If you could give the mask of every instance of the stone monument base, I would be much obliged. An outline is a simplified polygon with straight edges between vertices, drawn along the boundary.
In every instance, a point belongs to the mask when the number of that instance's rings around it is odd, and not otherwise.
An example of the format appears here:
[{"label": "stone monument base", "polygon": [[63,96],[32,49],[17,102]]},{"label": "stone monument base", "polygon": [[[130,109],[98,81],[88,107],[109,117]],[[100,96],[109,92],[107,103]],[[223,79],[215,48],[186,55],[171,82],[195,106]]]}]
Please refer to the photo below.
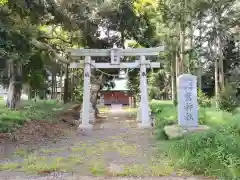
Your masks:
[{"label": "stone monument base", "polygon": [[151,123],[147,124],[138,123],[138,128],[141,129],[151,129],[152,128]]},{"label": "stone monument base", "polygon": [[205,125],[199,125],[196,127],[183,127],[185,128],[178,126],[180,125],[175,124],[173,125],[169,125],[164,127],[164,131],[168,138],[171,139],[180,138],[184,136],[185,134],[197,132],[202,132],[206,131],[211,128]]}]

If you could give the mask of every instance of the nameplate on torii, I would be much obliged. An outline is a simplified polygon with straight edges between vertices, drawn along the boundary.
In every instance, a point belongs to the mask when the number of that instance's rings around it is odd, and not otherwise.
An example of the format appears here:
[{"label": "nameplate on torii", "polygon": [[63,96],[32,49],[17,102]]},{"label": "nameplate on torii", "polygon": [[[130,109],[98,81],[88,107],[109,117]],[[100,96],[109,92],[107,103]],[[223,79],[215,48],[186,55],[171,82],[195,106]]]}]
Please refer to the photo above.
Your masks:
[{"label": "nameplate on torii", "polygon": [[[91,68],[107,69],[112,68],[118,69],[131,68],[140,68],[140,61],[138,60],[134,61],[136,62],[131,62],[115,64],[109,63],[96,63],[95,61],[91,61]],[[69,68],[75,69],[76,68],[84,68],[84,60],[83,60],[79,62],[74,62],[70,63]],[[146,68],[159,68],[160,66],[160,62],[150,62],[150,60],[146,60],[146,64],[145,62]]]},{"label": "nameplate on torii", "polygon": [[116,48],[112,48],[114,49],[111,49],[111,64],[114,65],[120,65],[120,59],[121,57],[119,51],[121,49]]}]

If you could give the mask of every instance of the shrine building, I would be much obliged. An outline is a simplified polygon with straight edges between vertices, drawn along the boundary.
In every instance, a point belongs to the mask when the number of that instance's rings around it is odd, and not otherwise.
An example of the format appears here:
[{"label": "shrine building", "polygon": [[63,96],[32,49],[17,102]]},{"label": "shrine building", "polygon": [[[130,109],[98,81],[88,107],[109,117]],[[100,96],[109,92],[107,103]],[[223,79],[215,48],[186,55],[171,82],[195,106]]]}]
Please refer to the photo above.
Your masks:
[{"label": "shrine building", "polygon": [[103,88],[100,93],[104,98],[104,104],[107,106],[109,106],[113,104],[115,105],[119,104],[118,105],[128,106],[130,102],[129,100],[130,98],[134,99],[134,97],[130,90],[127,87],[127,79],[116,79],[115,82],[115,87],[111,89]]}]

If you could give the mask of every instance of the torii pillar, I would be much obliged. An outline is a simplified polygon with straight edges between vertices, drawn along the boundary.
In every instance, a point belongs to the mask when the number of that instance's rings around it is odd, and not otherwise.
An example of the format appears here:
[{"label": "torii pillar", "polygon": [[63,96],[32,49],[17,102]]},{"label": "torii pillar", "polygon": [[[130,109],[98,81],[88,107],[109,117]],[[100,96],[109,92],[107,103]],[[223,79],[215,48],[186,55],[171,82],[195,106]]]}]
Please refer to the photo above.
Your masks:
[{"label": "torii pillar", "polygon": [[145,56],[140,56],[140,92],[141,96],[140,107],[140,111],[141,123],[138,124],[138,127],[141,128],[150,128],[151,126],[151,124],[149,114],[149,109],[148,92],[147,86],[146,67],[146,60]]},{"label": "torii pillar", "polygon": [[82,123],[79,125],[79,129],[87,129],[91,130],[93,125],[89,123],[90,121],[90,110],[91,106],[90,97],[90,91],[91,79],[90,81],[91,75],[91,56],[87,56],[85,57],[84,70],[84,90],[83,95],[84,93],[83,99],[82,116]]}]

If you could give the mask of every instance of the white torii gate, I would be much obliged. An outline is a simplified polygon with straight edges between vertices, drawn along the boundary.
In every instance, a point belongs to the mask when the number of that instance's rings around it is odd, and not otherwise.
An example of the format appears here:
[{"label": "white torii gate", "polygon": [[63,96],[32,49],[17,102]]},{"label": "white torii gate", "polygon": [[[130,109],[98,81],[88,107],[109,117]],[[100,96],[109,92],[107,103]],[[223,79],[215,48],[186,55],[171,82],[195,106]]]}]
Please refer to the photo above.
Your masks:
[{"label": "white torii gate", "polygon": [[[150,60],[146,60],[146,56],[157,56],[160,52],[164,51],[164,47],[162,46],[160,47],[154,48],[120,49],[116,48],[110,49],[68,49],[69,54],[73,60],[77,60],[80,62],[75,62],[71,63],[69,68],[84,68],[84,86],[83,103],[82,122],[79,126],[80,129],[92,129],[92,125],[89,123],[90,119],[90,86],[91,68],[108,69],[115,68],[119,69],[128,68],[140,68],[140,84],[141,100],[140,105],[141,113],[140,118],[141,116],[141,123],[138,124],[139,128],[147,128],[151,127],[151,124],[149,114],[149,107],[147,85],[146,68],[160,68],[160,62],[150,62]],[[91,57],[100,57],[100,56],[104,57],[111,56],[111,63],[98,63],[92,60],[91,61]],[[135,60],[135,62],[120,62],[120,56],[140,56],[140,60]],[[81,57],[85,56],[85,60],[80,60],[80,56]]]}]

